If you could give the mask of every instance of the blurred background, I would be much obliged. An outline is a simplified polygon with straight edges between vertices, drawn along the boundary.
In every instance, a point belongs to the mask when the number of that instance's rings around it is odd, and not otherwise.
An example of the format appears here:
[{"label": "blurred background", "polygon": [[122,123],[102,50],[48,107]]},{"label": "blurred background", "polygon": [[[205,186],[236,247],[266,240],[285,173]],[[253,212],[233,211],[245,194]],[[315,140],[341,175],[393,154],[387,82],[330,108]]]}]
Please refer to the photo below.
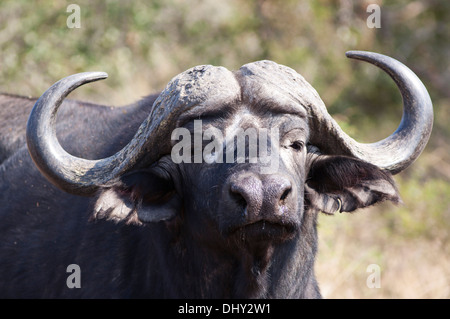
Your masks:
[{"label": "blurred background", "polygon": [[[435,122],[430,142],[421,157],[408,169],[395,177],[404,203],[398,206],[388,203],[353,213],[319,217],[319,233],[320,241],[316,272],[324,298],[450,298],[450,154],[449,149],[450,121],[450,0],[411,1],[289,0],[218,0],[89,1],[85,0],[51,1],[1,0],[0,5],[0,92],[39,97],[52,83],[70,74],[86,71],[106,71],[109,79],[78,89],[70,97],[116,106],[134,102],[144,96],[162,89],[173,76],[195,65],[204,64],[222,65],[231,70],[256,60],[269,59],[294,68],[316,88],[333,116],[350,135],[361,142],[370,142],[386,137],[396,129],[401,117],[401,97],[392,80],[374,66],[345,58],[345,52],[353,49],[379,52],[395,58],[409,66],[422,80],[428,89],[434,104]],[[367,21],[373,11],[366,11],[369,4],[378,4],[381,10],[381,28],[369,28]],[[80,7],[80,28],[69,28],[67,23],[74,11],[66,11],[71,3]],[[380,288],[371,288],[367,283],[373,276],[372,263],[380,270]]]}]

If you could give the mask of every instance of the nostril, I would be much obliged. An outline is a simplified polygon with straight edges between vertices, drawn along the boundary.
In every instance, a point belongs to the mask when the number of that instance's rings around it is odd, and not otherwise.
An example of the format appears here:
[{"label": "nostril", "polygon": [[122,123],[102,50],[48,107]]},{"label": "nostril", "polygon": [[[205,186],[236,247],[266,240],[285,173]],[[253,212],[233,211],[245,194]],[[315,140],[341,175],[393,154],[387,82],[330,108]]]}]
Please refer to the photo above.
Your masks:
[{"label": "nostril", "polygon": [[233,206],[247,218],[255,217],[259,214],[264,200],[264,194],[262,181],[259,177],[251,173],[244,172],[238,175],[233,176],[232,180],[229,185],[229,198],[232,202],[231,206]]},{"label": "nostril", "polygon": [[282,194],[280,198],[280,201],[284,201],[288,196],[290,193],[292,189],[293,188],[288,187],[290,188],[285,189],[285,190]]},{"label": "nostril", "polygon": [[245,207],[247,206],[247,202],[243,196],[239,193],[237,192],[233,192],[232,190],[231,195],[231,196],[236,204],[238,204],[238,206]]},{"label": "nostril", "polygon": [[245,218],[248,214],[247,209],[247,202],[243,196],[239,193],[231,191],[230,194],[231,197],[237,206],[238,207],[242,210],[242,214]]}]

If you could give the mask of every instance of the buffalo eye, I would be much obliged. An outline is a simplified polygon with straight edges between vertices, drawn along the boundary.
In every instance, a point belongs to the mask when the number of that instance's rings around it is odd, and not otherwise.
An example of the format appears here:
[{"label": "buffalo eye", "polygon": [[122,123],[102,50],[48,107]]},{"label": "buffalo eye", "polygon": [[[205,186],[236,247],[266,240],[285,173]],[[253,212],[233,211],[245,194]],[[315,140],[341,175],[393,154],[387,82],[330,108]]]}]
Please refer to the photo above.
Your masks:
[{"label": "buffalo eye", "polygon": [[290,144],[290,146],[291,148],[297,151],[301,151],[303,149],[304,143],[300,141],[295,141]]}]

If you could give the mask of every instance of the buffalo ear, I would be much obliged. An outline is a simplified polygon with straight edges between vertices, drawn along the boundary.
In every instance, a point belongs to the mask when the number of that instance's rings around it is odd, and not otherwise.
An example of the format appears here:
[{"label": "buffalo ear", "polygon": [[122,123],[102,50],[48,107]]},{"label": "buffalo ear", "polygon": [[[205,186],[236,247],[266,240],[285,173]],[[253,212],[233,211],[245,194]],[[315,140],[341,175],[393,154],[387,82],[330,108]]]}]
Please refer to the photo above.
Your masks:
[{"label": "buffalo ear", "polygon": [[395,183],[390,173],[364,161],[344,156],[335,156],[311,155],[313,158],[310,163],[309,173],[305,185],[305,194],[306,204],[313,208],[328,214],[332,214],[336,212],[351,212],[359,208],[367,207],[383,201],[389,200],[395,203],[401,202]]},{"label": "buffalo ear", "polygon": [[181,199],[175,190],[173,182],[169,174],[159,167],[134,172],[121,177],[114,187],[102,191],[97,200],[94,212],[94,218],[112,220],[117,222],[124,221],[129,224],[139,224],[162,221],[172,219],[181,208]]}]

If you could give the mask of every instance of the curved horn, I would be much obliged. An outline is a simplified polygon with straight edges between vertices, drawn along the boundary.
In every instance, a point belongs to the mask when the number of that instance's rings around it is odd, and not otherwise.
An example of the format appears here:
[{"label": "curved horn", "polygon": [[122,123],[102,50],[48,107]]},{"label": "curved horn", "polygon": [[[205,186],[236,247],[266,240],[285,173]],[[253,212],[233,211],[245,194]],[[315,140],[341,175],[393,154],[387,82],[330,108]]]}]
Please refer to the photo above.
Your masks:
[{"label": "curved horn", "polygon": [[102,72],[86,72],[69,76],[57,82],[44,93],[38,100],[33,108],[28,120],[26,133],[28,149],[32,159],[43,175],[53,183],[67,192],[86,195],[93,193],[96,189],[97,185],[104,184],[111,179],[114,178],[113,169],[120,161],[121,157],[119,153],[107,158],[99,160],[88,160],[76,157],[66,152],[61,146],[57,138],[55,125],[57,112],[65,97],[71,92],[80,86],[87,83],[107,78],[107,74]]},{"label": "curved horn", "polygon": [[[386,169],[395,174],[405,169],[421,154],[429,139],[433,124],[433,109],[431,100],[425,87],[418,77],[406,66],[393,58],[377,53],[362,51],[350,51],[345,54],[350,58],[362,60],[371,63],[385,71],[394,81],[398,87],[403,99],[403,114],[401,122],[396,131],[388,137],[375,143],[358,143],[341,130],[336,122],[328,114],[324,114],[322,110],[315,110],[317,117],[321,119],[321,123],[315,123],[318,129],[313,140],[318,146],[332,153],[343,153],[369,162],[381,168]],[[324,141],[320,136],[325,132],[332,135],[332,140]]]},{"label": "curved horn", "polygon": [[57,139],[55,125],[57,112],[65,97],[75,89],[84,84],[106,78],[108,74],[101,72],[86,72],[69,76],[52,85],[37,101],[29,117],[27,125],[27,142],[29,152],[33,160],[43,175],[56,186],[67,192],[79,195],[91,195],[100,187],[135,167],[152,163],[165,154],[170,154],[171,144],[171,133],[177,123],[180,114],[197,105],[203,105],[206,101],[222,99],[228,100],[238,95],[238,90],[232,89],[239,86],[230,71],[223,68],[205,65],[190,69],[173,78],[155,102],[147,118],[142,123],[134,137],[122,150],[107,158],[96,160],[88,160],[71,155],[64,150]]}]

